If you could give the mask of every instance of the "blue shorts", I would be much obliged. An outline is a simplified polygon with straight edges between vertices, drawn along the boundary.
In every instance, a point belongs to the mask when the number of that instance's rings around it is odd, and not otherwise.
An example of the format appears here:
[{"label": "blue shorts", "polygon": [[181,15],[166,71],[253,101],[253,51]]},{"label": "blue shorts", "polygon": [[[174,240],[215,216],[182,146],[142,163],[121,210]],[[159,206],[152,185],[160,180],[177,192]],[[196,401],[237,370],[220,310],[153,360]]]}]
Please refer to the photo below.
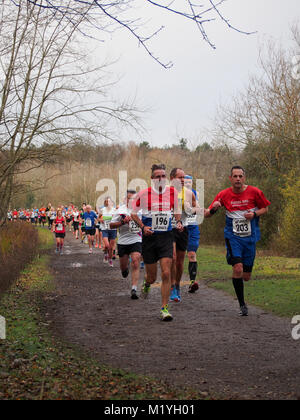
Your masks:
[{"label": "blue shorts", "polygon": [[190,252],[197,252],[198,248],[199,248],[200,238],[200,231],[198,226],[189,226],[188,229],[188,246],[187,251]]},{"label": "blue shorts", "polygon": [[117,230],[102,230],[102,237],[104,238],[108,238],[110,240],[115,240],[117,237]]},{"label": "blue shorts", "polygon": [[230,238],[225,238],[227,253],[227,261],[229,265],[234,265],[240,263],[242,263],[244,267],[244,272],[251,272],[254,264],[256,253],[256,244],[252,238],[241,238],[233,236]]}]

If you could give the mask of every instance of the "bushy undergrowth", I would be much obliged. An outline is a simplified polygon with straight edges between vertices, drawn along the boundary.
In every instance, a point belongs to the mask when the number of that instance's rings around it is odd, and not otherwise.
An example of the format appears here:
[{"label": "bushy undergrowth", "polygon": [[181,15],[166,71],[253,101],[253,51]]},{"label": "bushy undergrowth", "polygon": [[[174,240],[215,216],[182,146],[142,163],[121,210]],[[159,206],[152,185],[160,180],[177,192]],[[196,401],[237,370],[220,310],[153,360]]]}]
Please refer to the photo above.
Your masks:
[{"label": "bushy undergrowth", "polygon": [[9,289],[14,282],[18,277],[20,273],[36,254],[38,249],[38,234],[35,228],[26,223],[18,223],[16,222],[0,227],[0,295],[5,291]]}]

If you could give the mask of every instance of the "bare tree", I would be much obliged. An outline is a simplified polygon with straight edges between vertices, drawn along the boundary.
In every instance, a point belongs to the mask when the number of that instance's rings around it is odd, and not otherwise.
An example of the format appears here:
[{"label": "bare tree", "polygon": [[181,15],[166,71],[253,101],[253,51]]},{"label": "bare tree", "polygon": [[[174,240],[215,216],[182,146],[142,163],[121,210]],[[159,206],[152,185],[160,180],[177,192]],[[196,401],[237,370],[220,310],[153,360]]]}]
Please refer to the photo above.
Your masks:
[{"label": "bare tree", "polygon": [[[14,188],[16,176],[42,165],[53,158],[63,145],[84,136],[109,137],[111,121],[137,127],[137,117],[133,106],[125,104],[118,105],[111,103],[106,94],[110,84],[104,76],[107,70],[105,65],[89,67],[87,55],[78,49],[77,34],[90,8],[83,7],[82,12],[72,17],[72,23],[60,14],[54,15],[52,10],[45,9],[25,0],[19,1],[17,9],[10,0],[2,0],[0,20],[0,194],[0,221],[5,216]],[[66,1],[64,5],[69,6],[73,1]]]},{"label": "bare tree", "polygon": [[251,77],[248,87],[235,98],[231,107],[226,106],[220,107],[217,125],[217,135],[242,148],[247,147],[252,157],[256,156],[258,162],[268,170],[272,170],[280,174],[287,173],[292,167],[300,171],[300,145],[299,141],[300,133],[300,80],[295,75],[294,63],[295,51],[300,52],[299,33],[296,27],[293,32],[296,43],[296,49],[284,50],[277,45],[273,41],[267,44],[265,49],[261,49],[260,62],[261,74]]},{"label": "bare tree", "polygon": [[[89,36],[88,26],[93,29],[97,29],[100,33],[103,31],[114,31],[119,28],[124,29],[138,41],[138,42],[152,58],[165,68],[173,66],[171,62],[164,62],[153,53],[149,45],[151,40],[164,29],[163,25],[152,32],[147,34],[143,33],[143,23],[148,20],[148,16],[143,16],[143,11],[139,10],[140,14],[139,18],[132,18],[132,11],[138,9],[141,2],[138,0],[109,0],[105,1],[101,0],[74,0],[65,3],[60,0],[27,0],[28,2],[47,10],[51,10],[54,17],[60,16],[76,26],[76,19],[79,14],[84,15],[86,24],[85,28],[80,28],[81,33]],[[239,29],[231,24],[229,19],[222,12],[222,6],[227,0],[155,0],[145,0],[144,5],[161,10],[162,14],[164,12],[178,16],[196,25],[204,41],[208,43],[212,48],[216,48],[209,36],[206,29],[206,25],[218,20],[231,29],[239,32],[243,34],[249,35],[254,32],[246,32]],[[16,5],[20,5],[20,0],[10,0]]]}]

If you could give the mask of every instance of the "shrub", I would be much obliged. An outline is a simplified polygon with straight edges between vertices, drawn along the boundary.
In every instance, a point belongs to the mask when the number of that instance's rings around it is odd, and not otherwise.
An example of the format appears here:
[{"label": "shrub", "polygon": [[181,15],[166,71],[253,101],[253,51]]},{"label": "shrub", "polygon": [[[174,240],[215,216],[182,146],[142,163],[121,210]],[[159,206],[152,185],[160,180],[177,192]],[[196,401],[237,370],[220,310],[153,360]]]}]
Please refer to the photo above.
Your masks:
[{"label": "shrub", "polygon": [[0,227],[0,295],[11,287],[11,286],[18,277],[20,273],[31,260],[33,259],[37,252],[38,248],[38,234],[35,228],[28,224],[23,222],[10,223],[4,226]]},{"label": "shrub", "polygon": [[299,247],[300,237],[300,214],[298,209],[300,200],[300,179],[295,172],[291,172],[286,178],[286,184],[282,191],[285,205],[281,215],[280,231],[275,240],[277,247],[283,251],[285,255],[293,257],[300,257],[300,251]]}]

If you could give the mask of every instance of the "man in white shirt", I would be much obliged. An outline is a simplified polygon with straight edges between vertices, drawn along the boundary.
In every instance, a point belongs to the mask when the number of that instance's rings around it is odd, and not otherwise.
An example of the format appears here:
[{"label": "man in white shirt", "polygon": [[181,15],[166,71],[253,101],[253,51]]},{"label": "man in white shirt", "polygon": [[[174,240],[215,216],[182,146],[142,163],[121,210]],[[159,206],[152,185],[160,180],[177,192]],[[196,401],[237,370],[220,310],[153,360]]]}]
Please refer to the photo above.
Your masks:
[{"label": "man in white shirt", "polygon": [[138,299],[137,289],[140,273],[140,266],[142,250],[142,237],[141,230],[137,224],[132,219],[130,215],[132,211],[131,206],[131,202],[137,191],[127,190],[126,203],[118,208],[113,215],[110,225],[110,229],[119,229],[118,252],[120,263],[120,267],[123,278],[127,278],[129,274],[129,262],[131,258],[131,276],[132,282],[131,299]]}]

